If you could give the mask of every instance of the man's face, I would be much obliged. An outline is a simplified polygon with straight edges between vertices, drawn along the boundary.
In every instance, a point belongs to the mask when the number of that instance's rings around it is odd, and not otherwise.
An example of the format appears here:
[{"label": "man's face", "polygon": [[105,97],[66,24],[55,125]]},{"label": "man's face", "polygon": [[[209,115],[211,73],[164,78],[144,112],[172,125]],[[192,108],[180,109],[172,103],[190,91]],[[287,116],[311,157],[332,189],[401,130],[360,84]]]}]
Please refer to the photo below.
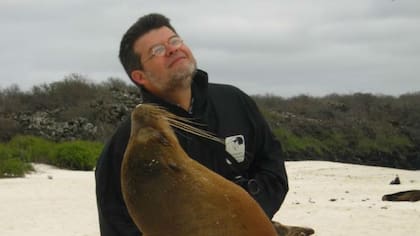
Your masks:
[{"label": "man's face", "polygon": [[[148,90],[153,93],[159,95],[176,91],[177,89],[189,88],[194,73],[196,69],[196,62],[189,48],[184,44],[178,47],[173,46],[169,42],[170,39],[177,36],[172,30],[167,27],[163,27],[152,30],[135,41],[134,48],[134,52],[139,55],[141,55],[141,62],[143,66],[143,70],[133,72],[132,77],[135,81],[142,85]],[[160,56],[153,55],[153,48],[157,45],[164,45],[165,51],[164,55]]]}]

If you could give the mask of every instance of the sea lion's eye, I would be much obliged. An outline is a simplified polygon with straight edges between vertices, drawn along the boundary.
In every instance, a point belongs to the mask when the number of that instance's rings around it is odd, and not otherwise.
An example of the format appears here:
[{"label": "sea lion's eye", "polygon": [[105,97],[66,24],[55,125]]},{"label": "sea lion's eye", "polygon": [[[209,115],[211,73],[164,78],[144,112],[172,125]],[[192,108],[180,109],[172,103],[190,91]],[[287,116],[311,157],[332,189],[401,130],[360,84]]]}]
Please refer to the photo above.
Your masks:
[{"label": "sea lion's eye", "polygon": [[169,146],[170,144],[169,140],[167,138],[162,132],[155,129],[153,129],[153,133],[152,131],[149,135],[150,140],[156,142],[157,142],[165,146]]},{"label": "sea lion's eye", "polygon": [[160,143],[166,146],[170,146],[170,143],[168,139],[164,135],[160,133],[159,140]]}]

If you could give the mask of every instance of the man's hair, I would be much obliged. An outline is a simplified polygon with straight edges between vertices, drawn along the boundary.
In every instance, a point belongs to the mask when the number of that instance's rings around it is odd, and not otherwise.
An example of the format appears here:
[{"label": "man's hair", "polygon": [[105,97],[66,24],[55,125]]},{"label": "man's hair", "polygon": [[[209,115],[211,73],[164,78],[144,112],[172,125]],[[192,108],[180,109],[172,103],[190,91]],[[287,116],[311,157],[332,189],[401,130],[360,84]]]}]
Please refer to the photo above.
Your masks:
[{"label": "man's hair", "polygon": [[136,54],[133,47],[136,40],[153,29],[157,29],[161,27],[165,26],[169,28],[176,33],[175,29],[172,26],[169,19],[163,15],[155,13],[153,13],[141,17],[129,28],[123,36],[120,45],[119,57],[122,64],[126,72],[131,80],[131,72],[134,70],[139,70],[143,69],[141,62],[141,55]]}]

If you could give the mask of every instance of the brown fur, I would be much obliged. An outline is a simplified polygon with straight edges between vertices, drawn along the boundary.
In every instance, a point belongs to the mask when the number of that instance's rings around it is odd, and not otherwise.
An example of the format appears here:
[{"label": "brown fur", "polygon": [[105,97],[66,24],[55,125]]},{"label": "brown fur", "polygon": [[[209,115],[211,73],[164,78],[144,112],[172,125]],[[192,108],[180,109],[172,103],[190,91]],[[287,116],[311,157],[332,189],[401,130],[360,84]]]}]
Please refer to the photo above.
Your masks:
[{"label": "brown fur", "polygon": [[408,191],[405,191],[399,192],[392,194],[384,195],[382,198],[383,201],[409,201],[413,202],[418,201],[420,200],[420,190],[412,190]]},{"label": "brown fur", "polygon": [[165,111],[150,105],[143,104],[135,109],[132,114],[132,123],[131,134],[122,164],[121,173],[122,192],[130,215],[136,224],[145,236],[212,236],[221,235],[244,236],[276,236],[277,234],[272,224],[258,204],[246,191],[203,166],[189,157],[180,146],[167,118],[169,114]]}]

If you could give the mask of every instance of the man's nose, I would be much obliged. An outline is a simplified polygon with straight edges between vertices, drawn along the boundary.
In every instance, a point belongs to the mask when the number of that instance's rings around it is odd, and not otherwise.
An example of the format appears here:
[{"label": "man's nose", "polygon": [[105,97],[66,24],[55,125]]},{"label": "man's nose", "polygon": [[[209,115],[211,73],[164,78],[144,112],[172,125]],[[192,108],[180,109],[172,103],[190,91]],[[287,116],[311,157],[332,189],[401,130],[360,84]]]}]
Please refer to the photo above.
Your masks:
[{"label": "man's nose", "polygon": [[164,45],[166,46],[166,50],[167,56],[171,56],[173,54],[177,51],[178,51],[179,47],[176,47],[169,44],[166,44],[168,45]]}]

